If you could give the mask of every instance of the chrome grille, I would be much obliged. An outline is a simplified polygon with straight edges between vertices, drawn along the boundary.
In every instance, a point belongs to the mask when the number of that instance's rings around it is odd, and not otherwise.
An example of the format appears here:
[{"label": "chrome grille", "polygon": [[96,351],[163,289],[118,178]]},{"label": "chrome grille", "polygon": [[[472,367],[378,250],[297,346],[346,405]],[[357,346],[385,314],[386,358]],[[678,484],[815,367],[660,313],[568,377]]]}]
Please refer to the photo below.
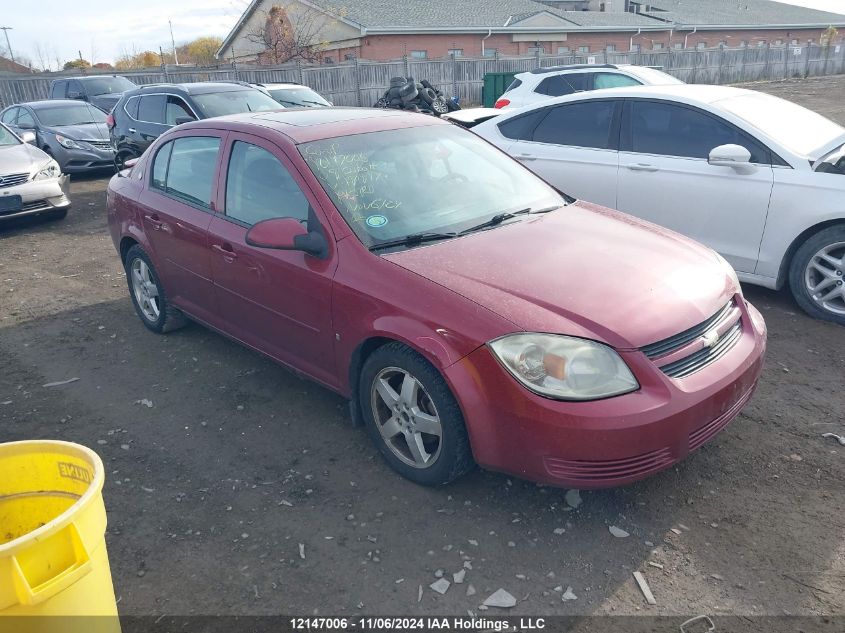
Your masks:
[{"label": "chrome grille", "polygon": [[105,150],[111,149],[110,141],[106,140],[84,140],[84,142],[89,144],[94,147],[98,149]]},{"label": "chrome grille", "polygon": [[684,378],[714,362],[726,354],[740,338],[742,330],[741,320],[724,334],[722,338],[712,347],[706,347],[684,358],[661,367],[661,371],[673,378]]},{"label": "chrome grille", "polygon": [[708,331],[715,327],[718,327],[730,314],[736,306],[735,300],[731,299],[721,310],[703,322],[678,334],[663,340],[642,347],[641,350],[649,359],[655,359],[673,352],[681,348],[702,336]]},{"label": "chrome grille", "polygon": [[0,175],[0,188],[10,187],[21,184],[25,182],[29,179],[29,173],[18,173],[16,174],[8,174]]}]

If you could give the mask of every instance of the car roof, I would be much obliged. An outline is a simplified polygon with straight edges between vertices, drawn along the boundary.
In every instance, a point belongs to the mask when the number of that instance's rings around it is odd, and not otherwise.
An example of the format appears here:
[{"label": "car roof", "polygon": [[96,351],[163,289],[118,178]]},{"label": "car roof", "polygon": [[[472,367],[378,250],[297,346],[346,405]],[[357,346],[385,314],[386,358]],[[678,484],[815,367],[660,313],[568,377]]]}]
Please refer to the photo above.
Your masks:
[{"label": "car roof", "polygon": [[600,99],[630,97],[649,98],[659,98],[663,97],[675,100],[712,104],[721,100],[746,94],[764,94],[756,91],[726,86],[721,86],[698,84],[671,84],[669,85],[647,85],[605,89],[579,92],[542,101],[525,108],[518,109],[518,111],[525,111],[554,104],[587,99]]},{"label": "car roof", "polygon": [[283,88],[287,89],[298,88],[312,89],[305,85],[293,82],[283,82],[279,83],[260,83],[256,85],[261,87],[265,89],[279,89]]},{"label": "car roof", "polygon": [[81,75],[62,77],[56,78],[52,80],[52,82],[61,81],[77,80],[82,81],[86,81],[95,79],[108,78],[122,78],[127,79],[125,76],[117,74],[98,74],[94,75]]},{"label": "car roof", "polygon": [[548,67],[537,68],[530,71],[527,73],[536,75],[543,74],[547,74],[557,72],[573,70],[590,69],[619,69],[620,65],[608,64],[574,64],[570,65],[563,65]]},{"label": "car roof", "polygon": [[16,104],[20,106],[27,106],[36,111],[40,109],[51,108],[58,106],[77,106],[82,105],[85,103],[78,100],[64,99],[53,99],[51,100],[40,100]]},{"label": "car roof", "polygon": [[356,134],[435,125],[452,125],[433,116],[386,109],[334,107],[317,109],[309,108],[289,108],[272,111],[235,114],[182,124],[179,129],[201,128],[230,129],[256,133],[256,128],[269,129],[283,134],[297,144],[307,142]]},{"label": "car roof", "polygon": [[191,83],[159,83],[143,85],[128,91],[123,95],[132,96],[149,92],[171,92],[191,95],[243,90],[258,90],[245,83],[237,82],[195,82]]}]

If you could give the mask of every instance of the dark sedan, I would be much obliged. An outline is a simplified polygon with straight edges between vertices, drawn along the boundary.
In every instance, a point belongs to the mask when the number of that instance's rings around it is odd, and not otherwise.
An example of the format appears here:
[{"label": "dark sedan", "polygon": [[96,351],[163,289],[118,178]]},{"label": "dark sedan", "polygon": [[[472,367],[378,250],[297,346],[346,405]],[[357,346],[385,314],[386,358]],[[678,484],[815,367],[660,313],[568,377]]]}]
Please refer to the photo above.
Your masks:
[{"label": "dark sedan", "polygon": [[114,151],[111,147],[105,113],[90,104],[74,100],[46,100],[13,105],[0,112],[0,120],[18,134],[28,131],[35,133],[36,137],[34,144],[57,160],[63,173],[77,173],[113,167]]}]

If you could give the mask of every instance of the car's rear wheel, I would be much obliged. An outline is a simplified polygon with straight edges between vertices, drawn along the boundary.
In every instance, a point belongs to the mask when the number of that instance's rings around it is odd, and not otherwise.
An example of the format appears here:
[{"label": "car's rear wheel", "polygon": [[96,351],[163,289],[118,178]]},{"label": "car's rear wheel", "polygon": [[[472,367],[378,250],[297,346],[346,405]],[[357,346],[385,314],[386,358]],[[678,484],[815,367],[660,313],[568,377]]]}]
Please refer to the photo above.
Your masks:
[{"label": "car's rear wheel", "polygon": [[146,327],[156,333],[165,333],[182,327],[187,323],[187,319],[182,312],[170,304],[169,300],[152,263],[146,253],[140,245],[130,247],[126,255],[124,265],[131,298],[137,314]]},{"label": "car's rear wheel", "polygon": [[442,376],[426,359],[401,343],[390,343],[378,349],[367,358],[362,369],[358,395],[368,432],[384,458],[393,469],[408,479],[422,485],[435,486],[449,483],[469,471],[474,465],[462,414],[454,397]]},{"label": "car's rear wheel", "polygon": [[791,263],[789,276],[790,288],[798,304],[808,313],[817,318],[845,325],[845,225],[837,225],[820,231],[806,240],[796,252]]}]

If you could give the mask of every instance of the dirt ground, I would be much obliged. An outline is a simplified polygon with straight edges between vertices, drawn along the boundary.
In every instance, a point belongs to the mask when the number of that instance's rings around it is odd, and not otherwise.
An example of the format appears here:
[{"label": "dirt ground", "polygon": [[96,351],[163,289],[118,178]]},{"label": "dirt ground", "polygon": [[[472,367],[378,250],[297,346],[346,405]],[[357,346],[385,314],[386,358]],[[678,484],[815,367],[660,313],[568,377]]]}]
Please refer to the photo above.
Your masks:
[{"label": "dirt ground", "polygon": [[[361,429],[351,426],[344,400],[218,335],[195,325],[163,338],[146,331],[132,310],[122,269],[106,232],[104,178],[77,179],[72,185],[74,208],[65,222],[28,222],[0,229],[0,441],[53,437],[80,442],[97,450],[106,463],[107,540],[120,612],[130,615],[195,614],[464,614],[502,587],[520,600],[510,614],[744,615],[845,615],[845,448],[820,434],[845,431],[845,329],[805,317],[786,293],[746,287],[747,296],[764,314],[770,331],[768,360],[758,394],[727,430],[675,468],[626,488],[582,493],[582,506],[572,510],[564,500],[564,492],[481,470],[442,490],[417,487],[389,471]],[[845,123],[845,77],[754,85],[760,89],[791,98]],[[467,563],[466,579],[441,596],[428,588],[439,569],[449,578]],[[648,607],[631,575],[643,571],[658,602]],[[629,531],[627,539],[611,536],[609,525]],[[560,590],[570,587],[578,599],[563,602]],[[78,381],[48,389],[44,384],[72,378]]]}]

